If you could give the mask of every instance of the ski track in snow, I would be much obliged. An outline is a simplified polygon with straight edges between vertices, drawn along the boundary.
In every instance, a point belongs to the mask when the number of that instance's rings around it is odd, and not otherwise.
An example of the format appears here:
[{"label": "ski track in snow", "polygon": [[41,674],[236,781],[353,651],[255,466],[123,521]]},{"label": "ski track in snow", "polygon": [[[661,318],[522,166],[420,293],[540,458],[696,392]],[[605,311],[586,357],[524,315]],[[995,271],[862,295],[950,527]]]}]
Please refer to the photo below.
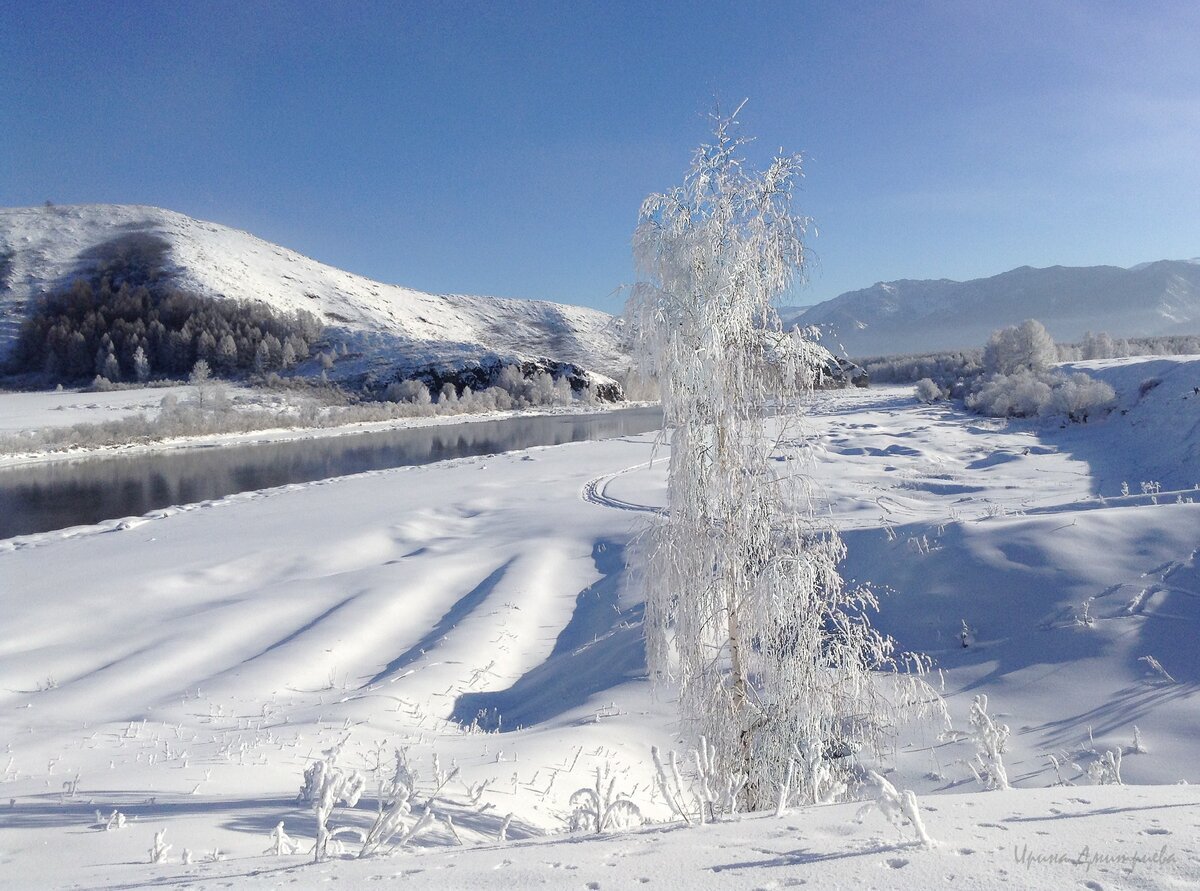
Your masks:
[{"label": "ski track in snow", "polygon": [[[1195,631],[1200,621],[1200,506],[1164,494],[1099,497],[1076,432],[1000,423],[914,403],[907,390],[825,393],[809,421],[819,447],[806,469],[848,545],[847,578],[873,581],[883,596],[880,627],[938,661],[957,727],[977,691],[1012,728],[1008,764],[1014,793],[979,793],[967,767],[972,745],[927,726],[904,730],[892,780],[921,794],[927,825],[942,847],[927,852],[901,840],[877,813],[856,825],[852,803],[697,829],[658,828],[581,843],[534,837],[563,827],[568,797],[606,763],[651,819],[669,816],[652,788],[648,747],[678,748],[670,699],[651,697],[641,653],[640,600],[625,584],[624,547],[664,501],[666,460],[651,461],[653,436],[544,448],[289,486],[1,544],[0,552],[0,813],[0,879],[6,887],[298,884],[414,879],[429,888],[556,886],[581,887],[983,887],[1194,887],[1200,878],[1195,795],[1184,785],[1093,788],[1082,771],[1103,750],[1123,747],[1127,783],[1200,782]],[[441,800],[467,847],[438,826],[396,857],[300,868],[305,857],[262,858],[269,831],[282,819],[293,837],[312,839],[312,814],[294,802],[303,767],[348,734],[346,763],[363,766],[377,742],[406,746],[424,787],[436,753],[463,772]],[[1133,411],[1093,430],[1125,452],[1104,456],[1105,472],[1125,474],[1149,459]],[[1083,864],[1081,847],[1151,855],[1165,844],[1172,863]],[[166,826],[175,864],[144,864],[153,832]],[[124,831],[89,830],[96,810],[128,815]],[[228,859],[182,867],[177,856],[186,845],[200,858],[218,847]],[[1019,863],[1019,846],[1075,861]],[[362,826],[375,808],[370,795],[341,821]],[[1164,434],[1152,446],[1166,456],[1188,448]],[[1046,754],[1059,755],[1068,786],[1058,787]],[[516,814],[506,846],[494,840],[506,814]],[[1176,680],[1169,683],[1140,660],[1149,654]],[[1136,723],[1148,752],[1129,749]],[[490,783],[472,806],[467,786]],[[963,621],[971,628],[967,648],[957,638]]]},{"label": "ski track in snow", "polygon": [[607,494],[610,484],[617,478],[636,471],[647,469],[652,465],[652,461],[637,464],[612,473],[604,474],[587,481],[581,492],[581,500],[599,506],[623,511],[661,515],[666,513],[665,507],[634,503]]}]

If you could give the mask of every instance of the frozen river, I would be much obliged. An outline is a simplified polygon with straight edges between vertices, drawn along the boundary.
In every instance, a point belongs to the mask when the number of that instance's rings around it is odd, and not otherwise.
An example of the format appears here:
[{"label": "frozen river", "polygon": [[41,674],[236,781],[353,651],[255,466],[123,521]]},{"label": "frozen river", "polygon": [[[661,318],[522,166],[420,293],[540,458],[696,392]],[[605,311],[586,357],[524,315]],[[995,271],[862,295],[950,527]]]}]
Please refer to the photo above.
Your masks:
[{"label": "frozen river", "polygon": [[88,459],[0,470],[0,539],[143,514],[160,508],[224,497],[235,493],[395,467],[589,440],[598,440],[647,432],[661,426],[661,411],[656,408],[635,408],[584,415],[527,416],[261,444],[229,445]]}]

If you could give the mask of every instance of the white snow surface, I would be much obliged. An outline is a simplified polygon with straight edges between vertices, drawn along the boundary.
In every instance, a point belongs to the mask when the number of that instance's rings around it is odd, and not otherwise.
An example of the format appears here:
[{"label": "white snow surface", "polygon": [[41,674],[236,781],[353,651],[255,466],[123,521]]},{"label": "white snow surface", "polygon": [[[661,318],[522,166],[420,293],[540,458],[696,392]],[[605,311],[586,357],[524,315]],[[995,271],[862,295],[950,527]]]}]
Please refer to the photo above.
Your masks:
[{"label": "white snow surface", "polygon": [[[665,499],[665,457],[650,435],[471,458],[258,492],[0,543],[0,884],[6,887],[324,887],[327,882],[419,882],[421,887],[736,888],[1190,888],[1200,886],[1200,791],[1200,741],[1200,665],[1195,646],[1200,600],[1200,462],[1181,465],[1157,494],[1142,494],[1139,483],[1196,447],[1200,359],[1103,367],[1128,413],[1065,429],[981,419],[944,405],[919,405],[907,387],[820,393],[805,423],[818,439],[811,473],[850,549],[844,573],[884,592],[880,624],[904,646],[935,657],[955,729],[920,724],[901,729],[891,782],[920,796],[925,826],[939,846],[922,849],[874,813],[855,823],[856,804],[807,808],[692,828],[670,823],[597,838],[562,835],[570,795],[606,763],[651,821],[670,817],[653,786],[649,747],[678,748],[670,690],[654,696],[644,675],[637,594],[625,566],[634,538]],[[263,856],[276,822],[310,846],[314,819],[295,799],[305,765],[348,734],[344,763],[361,767],[378,741],[405,746],[428,791],[434,752],[463,771],[437,804],[453,817],[462,848],[442,824],[390,856],[307,865],[305,855]],[[1011,730],[1006,762],[1013,792],[982,792],[969,768],[966,714],[979,692]],[[1092,786],[1086,769],[1107,751],[1121,751],[1124,786]],[[376,806],[371,793],[335,822],[365,826]],[[175,845],[166,864],[148,863],[155,831]],[[90,825],[115,809],[128,815],[126,828],[108,833]],[[497,710],[504,733],[470,728],[472,716]],[[225,859],[182,865],[184,846],[199,860],[218,849]],[[1172,421],[1146,431],[1151,418],[1170,409]],[[474,805],[467,785],[491,781]],[[1148,371],[1162,383],[1137,396]],[[495,837],[510,812],[509,843]],[[1135,724],[1146,751],[1133,750]]]},{"label": "white snow surface", "polygon": [[622,362],[615,319],[598,310],[543,301],[460,295],[437,295],[375,281],[324,264],[243,231],[155,207],[132,205],[66,205],[49,207],[0,208],[0,256],[11,253],[7,291],[0,280],[0,357],[9,350],[32,297],[50,288],[68,283],[89,265],[83,256],[89,249],[119,237],[141,232],[160,237],[169,243],[176,284],[207,296],[261,300],[282,311],[301,310],[315,314],[334,330],[330,339],[370,355],[388,356],[411,365],[475,360],[492,355],[507,359],[552,358],[601,372],[615,370]]}]

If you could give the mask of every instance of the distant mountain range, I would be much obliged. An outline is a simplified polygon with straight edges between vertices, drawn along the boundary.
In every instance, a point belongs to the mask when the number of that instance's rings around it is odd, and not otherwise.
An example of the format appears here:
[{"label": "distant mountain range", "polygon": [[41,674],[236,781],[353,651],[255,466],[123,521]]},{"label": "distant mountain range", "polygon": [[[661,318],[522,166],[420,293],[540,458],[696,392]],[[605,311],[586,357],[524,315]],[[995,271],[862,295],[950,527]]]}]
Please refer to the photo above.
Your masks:
[{"label": "distant mountain range", "polygon": [[[337,364],[341,374],[384,375],[430,366],[462,367],[495,360],[506,362],[546,359],[609,375],[627,364],[617,319],[597,310],[536,300],[429,294],[342,271],[242,231],[153,207],[125,205],[77,205],[0,209],[0,360],[11,350],[19,328],[38,295],[88,276],[105,250],[127,238],[152,237],[166,243],[165,268],[172,284],[202,296],[260,300],[281,311],[305,310],[326,324],[329,339],[349,348],[358,359]],[[1200,333],[1200,260],[1160,261],[1131,267],[1023,267],[991,277],[962,282],[947,280],[903,280],[876,284],[810,307],[784,307],[780,314],[787,323],[822,327],[825,346],[854,357],[982,346],[991,330],[1030,318],[1040,319],[1058,341],[1078,340],[1087,330],[1106,331],[1117,337]]]},{"label": "distant mountain range", "polygon": [[615,318],[597,310],[542,301],[458,295],[435,295],[380,282],[334,268],[242,231],[154,207],[122,205],[77,205],[0,209],[0,359],[12,348],[20,325],[37,295],[87,276],[106,246],[131,237],[149,236],[166,241],[166,267],[171,284],[205,297],[255,299],[282,311],[305,310],[325,323],[331,341],[348,345],[362,360],[337,366],[359,374],[434,365],[459,366],[499,359],[504,362],[548,359],[607,374],[623,364]]},{"label": "distant mountain range", "polygon": [[992,330],[1031,318],[1039,319],[1058,341],[1078,341],[1088,329],[1121,337],[1200,333],[1200,259],[1144,263],[1127,269],[1113,266],[1032,268],[1025,266],[994,276],[961,282],[944,279],[882,282],[861,290],[849,292],[785,318],[795,324],[820,326],[825,332],[823,343],[836,353],[862,357],[982,346]]}]

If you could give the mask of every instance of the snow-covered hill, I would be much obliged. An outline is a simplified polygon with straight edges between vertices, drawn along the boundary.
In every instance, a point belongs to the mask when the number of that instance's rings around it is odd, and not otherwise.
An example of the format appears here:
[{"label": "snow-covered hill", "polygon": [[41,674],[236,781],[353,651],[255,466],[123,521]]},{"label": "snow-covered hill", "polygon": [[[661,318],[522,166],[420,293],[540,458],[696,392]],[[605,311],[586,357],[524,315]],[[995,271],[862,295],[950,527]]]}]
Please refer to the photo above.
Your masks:
[{"label": "snow-covered hill", "polygon": [[1200,330],[1200,260],[1160,261],[1124,268],[1112,266],[1036,268],[1025,266],[995,276],[962,282],[947,279],[883,281],[865,289],[846,293],[812,307],[793,321],[802,325],[818,325],[830,331],[826,345],[841,345],[850,356],[884,355],[981,346],[993,329],[1032,318],[1042,321],[1057,340],[1076,341],[1088,330],[1126,337],[1195,333]]},{"label": "snow-covered hill", "polygon": [[70,281],[94,266],[96,247],[133,234],[157,236],[169,245],[167,260],[176,285],[207,296],[262,300],[281,310],[303,310],[319,316],[331,329],[332,339],[347,343],[367,358],[367,366],[387,362],[411,367],[431,363],[474,362],[491,355],[509,359],[548,358],[603,372],[614,370],[621,358],[614,318],[597,310],[542,301],[458,295],[436,295],[378,282],[324,264],[241,231],[155,207],[124,205],[78,205],[0,209],[0,358],[10,350],[18,328],[36,294]]}]

